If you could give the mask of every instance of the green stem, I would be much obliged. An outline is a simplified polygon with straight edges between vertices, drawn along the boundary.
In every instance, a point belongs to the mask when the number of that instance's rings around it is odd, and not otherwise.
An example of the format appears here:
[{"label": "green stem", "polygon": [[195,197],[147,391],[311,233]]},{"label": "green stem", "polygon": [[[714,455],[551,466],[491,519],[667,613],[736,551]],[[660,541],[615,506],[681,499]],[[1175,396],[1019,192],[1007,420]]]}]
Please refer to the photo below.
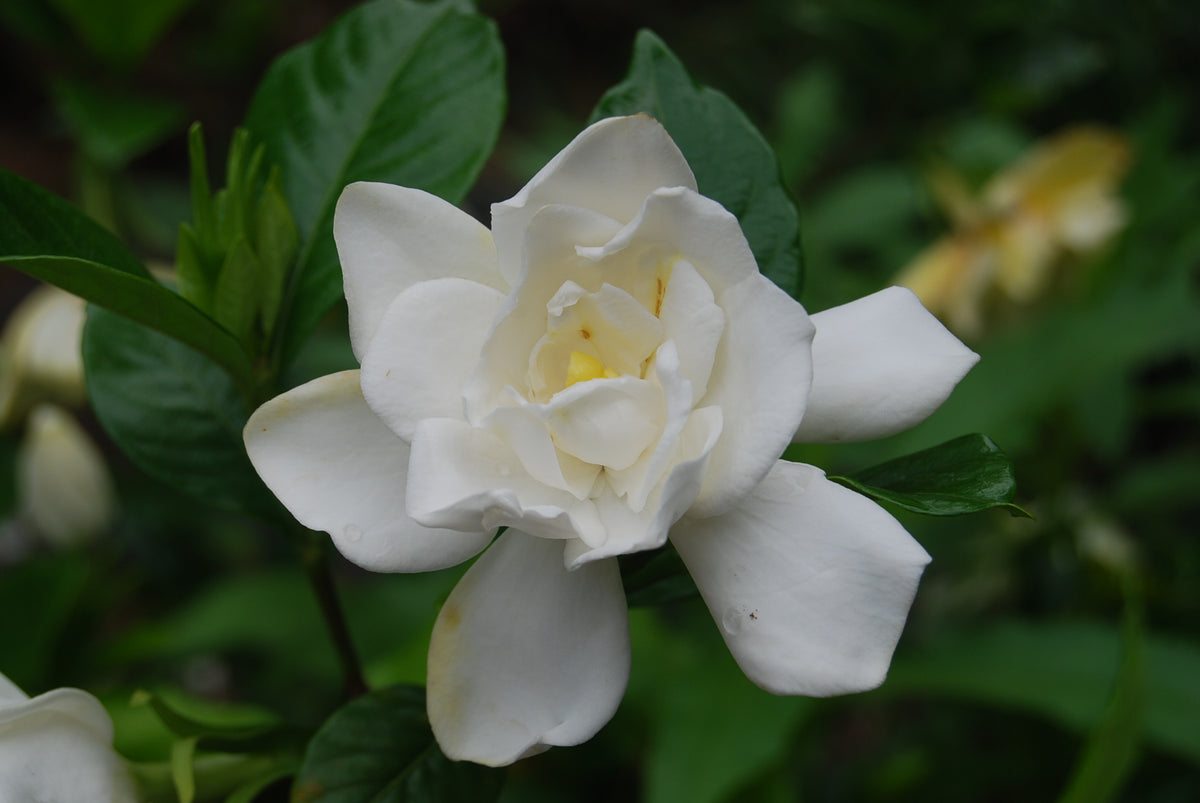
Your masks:
[{"label": "green stem", "polygon": [[324,539],[311,532],[306,544],[301,547],[302,561],[340,663],[344,679],[343,693],[347,700],[363,695],[369,690],[363,674],[360,661],[350,635],[347,621],[333,579],[328,560],[328,547]]}]

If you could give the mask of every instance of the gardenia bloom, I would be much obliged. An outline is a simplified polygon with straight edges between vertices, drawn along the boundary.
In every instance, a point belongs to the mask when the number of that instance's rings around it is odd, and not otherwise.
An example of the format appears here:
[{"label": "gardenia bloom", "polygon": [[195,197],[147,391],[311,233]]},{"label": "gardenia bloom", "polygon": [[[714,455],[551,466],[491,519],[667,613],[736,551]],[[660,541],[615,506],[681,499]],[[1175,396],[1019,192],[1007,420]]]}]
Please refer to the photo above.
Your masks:
[{"label": "gardenia bloom", "polygon": [[99,448],[66,408],[82,406],[86,400],[81,344],[86,305],[82,299],[50,285],[35,288],[13,312],[0,337],[0,427],[26,427],[18,452],[17,480],[19,512],[30,531],[57,547],[69,547],[89,540],[109,528],[116,514],[116,500],[111,475]]},{"label": "gardenia bloom", "polygon": [[85,431],[68,412],[52,404],[40,404],[29,416],[26,435],[18,448],[17,475],[21,512],[27,517],[38,534],[56,547],[65,548],[89,541],[111,526],[116,514],[115,495],[112,479],[101,452]]},{"label": "gardenia bloom", "polygon": [[978,334],[983,324],[983,308],[989,295],[997,294],[1016,303],[1029,303],[1048,285],[1052,268],[1065,253],[1085,253],[1101,247],[1125,222],[1125,210],[1114,189],[1128,167],[1129,149],[1121,135],[1096,127],[1079,127],[1067,130],[1037,146],[1013,166],[993,177],[975,197],[967,190],[963,178],[948,168],[935,172],[931,178],[932,193],[955,226],[955,231],[921,252],[897,279],[897,283],[913,289],[926,306],[962,334]]},{"label": "gardenia bloom", "polygon": [[881,683],[928,557],[892,517],[866,498],[832,483],[817,468],[778,459],[791,440],[849,440],[884,436],[919,421],[939,405],[977,358],[930,316],[909,291],[895,288],[810,318],[801,306],[761,274],[735,216],[701,194],[683,156],[657,121],[640,116],[603,120],[584,131],[511,199],[492,207],[492,231],[433,195],[412,189],[364,182],[345,189],[333,224],[350,312],[350,338],[362,369],[324,377],[287,392],[256,410],[244,432],[249,455],[266,483],[303,525],[328,532],[344,556],[369,570],[409,572],[449,567],[484,551],[447,599],[434,626],[428,662],[428,712],[438,742],[449,757],[502,766],[552,745],[580,744],[610,720],[623,694],[629,671],[629,633],[617,556],[661,547],[670,538],[693,576],[736,660],[755,683],[778,694],[828,695],[866,689]]},{"label": "gardenia bloom", "polygon": [[7,803],[82,803],[133,803],[137,798],[126,765],[112,748],[113,726],[110,717],[96,698],[80,689],[61,688],[30,698],[0,673],[0,801]]}]

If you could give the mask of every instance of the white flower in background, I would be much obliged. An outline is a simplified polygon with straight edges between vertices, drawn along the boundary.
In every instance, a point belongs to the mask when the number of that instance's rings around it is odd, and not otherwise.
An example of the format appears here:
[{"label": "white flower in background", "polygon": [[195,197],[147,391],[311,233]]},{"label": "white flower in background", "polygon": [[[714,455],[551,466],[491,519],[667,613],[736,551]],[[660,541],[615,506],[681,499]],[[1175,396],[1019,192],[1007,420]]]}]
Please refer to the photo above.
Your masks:
[{"label": "white flower in background", "polygon": [[868,499],[830,482],[818,468],[778,460],[791,439],[838,440],[878,437],[913,425],[937,407],[976,359],[904,290],[893,289],[813,317],[760,273],[735,216],[701,194],[681,153],[657,121],[637,116],[604,120],[585,130],[510,200],[492,207],[492,231],[442,200],[418,190],[364,182],[345,189],[335,217],[354,350],[363,368],[314,380],[261,406],[244,430],[248,452],[263,479],[303,525],[329,532],[344,556],[370,570],[412,572],[452,566],[484,550],[500,527],[508,527],[462,578],[436,619],[428,665],[428,709],[439,744],[450,757],[502,765],[550,746],[582,743],[609,720],[623,695],[629,668],[628,621],[616,556],[675,543],[737,659],[753,682],[776,693],[824,695],[863,690],[882,682],[927,556],[894,519]]},{"label": "white flower in background", "polygon": [[56,547],[69,547],[87,541],[103,532],[112,522],[115,512],[115,497],[109,472],[99,449],[70,414],[55,405],[41,404],[29,416],[26,435],[19,447],[17,470],[18,495],[23,514],[29,518],[40,535]]},{"label": "white flower in background", "polygon": [[79,406],[86,399],[80,343],[85,319],[85,302],[80,298],[47,284],[31,292],[11,314],[0,337],[0,426],[8,426],[20,421],[32,406],[43,399],[69,406]]},{"label": "white flower in background", "polygon": [[86,305],[82,299],[49,285],[34,290],[14,311],[0,337],[0,426],[26,426],[18,454],[17,481],[19,513],[35,533],[57,547],[72,546],[90,539],[107,529],[117,512],[112,480],[99,448],[65,408],[81,406],[86,400],[81,345]]},{"label": "white flower in background", "polygon": [[1038,143],[1012,166],[992,177],[976,195],[970,191],[964,178],[951,168],[941,167],[930,176],[931,191],[955,229],[918,254],[896,278],[896,283],[911,288],[927,307],[963,335],[979,335],[984,329],[987,308],[997,295],[1017,304],[1029,304],[1050,288],[1055,266],[1068,254],[1084,254],[1099,249],[1123,227],[1128,215],[1116,189],[1130,162],[1130,147],[1119,133],[1095,127],[1079,125]]},{"label": "white flower in background", "polygon": [[112,748],[113,728],[111,718],[96,698],[80,689],[61,688],[30,698],[0,673],[0,802],[14,803],[131,803],[137,799],[126,765]]}]

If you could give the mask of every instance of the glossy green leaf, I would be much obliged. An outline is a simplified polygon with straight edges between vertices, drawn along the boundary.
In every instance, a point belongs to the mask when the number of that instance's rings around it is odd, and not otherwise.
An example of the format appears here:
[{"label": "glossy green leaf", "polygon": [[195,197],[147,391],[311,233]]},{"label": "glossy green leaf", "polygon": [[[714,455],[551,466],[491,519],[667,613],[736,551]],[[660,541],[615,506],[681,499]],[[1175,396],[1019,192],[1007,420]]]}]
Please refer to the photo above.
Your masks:
[{"label": "glossy green leaf", "polygon": [[253,393],[254,371],[235,337],[189,302],[152,278],[138,260],[112,235],[67,202],[10,172],[0,170],[0,261],[187,344],[224,368],[246,394]]},{"label": "glossy green leaf", "polygon": [[[1041,715],[1076,730],[1091,730],[1102,719],[1116,679],[1121,658],[1120,637],[1117,627],[1101,623],[1062,621],[1046,623],[1009,621],[991,624],[976,624],[966,631],[949,633],[897,655],[881,692],[885,694],[934,694],[983,702]],[[1147,633],[1145,637],[1144,704],[1141,730],[1146,742],[1200,765],[1200,691],[1200,646]]]},{"label": "glossy green leaf", "polygon": [[637,35],[631,66],[627,78],[604,95],[593,114],[593,119],[644,112],[661,121],[687,159],[697,179],[700,192],[716,200],[738,217],[763,274],[793,296],[799,296],[803,277],[799,214],[782,180],[779,164],[771,147],[749,119],[725,94],[697,83],[667,46],[652,32],[644,30]]},{"label": "glossy green leaf", "polygon": [[831,479],[879,501],[888,502],[917,513],[944,516],[970,513],[1001,506],[1019,517],[1029,515],[1012,502],[1017,487],[1011,463],[1002,450],[986,436],[973,433],[856,473],[854,477],[830,476]]},{"label": "glossy green leaf", "polygon": [[295,782],[292,803],[485,803],[497,799],[503,780],[503,772],[468,762],[455,762],[445,757],[435,743],[426,715],[424,690],[418,687],[398,686],[375,691],[357,699],[335,712],[313,738]]},{"label": "glossy green leaf", "polygon": [[380,181],[423,189],[457,203],[469,189],[495,143],[505,106],[502,50],[494,24],[451,0],[424,5],[406,0],[376,0],[352,10],[313,41],[291,50],[272,65],[256,92],[245,124],[267,148],[268,161],[280,167],[285,194],[302,237],[297,276],[283,335],[283,351],[290,356],[319,319],[343,293],[339,265],[332,234],[334,205],[346,185],[357,180]]},{"label": "glossy green leaf", "polygon": [[92,306],[84,329],[83,352],[87,383],[94,411],[104,429],[136,464],[148,473],[223,509],[267,510],[269,495],[246,457],[241,431],[250,411],[229,376],[204,356],[178,341],[148,329],[128,319]]}]

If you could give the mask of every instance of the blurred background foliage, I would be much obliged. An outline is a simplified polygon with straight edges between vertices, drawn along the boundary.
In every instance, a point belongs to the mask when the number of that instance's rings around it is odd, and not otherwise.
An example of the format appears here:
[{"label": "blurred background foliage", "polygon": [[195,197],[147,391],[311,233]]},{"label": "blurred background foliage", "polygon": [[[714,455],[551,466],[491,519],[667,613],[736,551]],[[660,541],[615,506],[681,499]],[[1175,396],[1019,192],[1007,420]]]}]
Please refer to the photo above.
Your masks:
[{"label": "blurred background foliage", "polygon": [[[1124,136],[1132,162],[1118,189],[1128,222],[1101,250],[1057,259],[1043,293],[1023,304],[997,303],[970,342],[984,357],[943,409],[922,426],[880,443],[796,449],[790,456],[842,474],[976,430],[990,435],[1014,460],[1027,521],[999,511],[946,520],[896,513],[933,556],[888,681],[877,692],[832,700],[776,699],[756,689],[739,673],[697,597],[634,610],[634,677],[618,717],[588,747],[554,750],[511,769],[504,801],[908,801],[1113,800],[1166,803],[1200,800],[1200,345],[1200,105],[1200,5],[1183,0],[1006,2],[851,0],[640,2],[629,0],[482,0],[480,9],[497,20],[508,54],[510,112],[501,142],[467,206],[484,218],[489,203],[508,197],[582,127],[600,94],[624,76],[635,31],[653,28],[701,81],[728,93],[768,135],[801,209],[807,266],[804,302],[814,312],[884,287],[923,249],[951,230],[926,181],[937,167],[949,167],[975,190],[1041,140],[1078,123],[1099,124]],[[75,684],[100,694],[115,714],[118,748],[135,760],[162,760],[170,742],[147,708],[128,704],[134,688],[168,686],[211,700],[267,706],[297,724],[314,727],[337,705],[340,676],[310,591],[283,539],[141,475],[82,413],[114,469],[121,512],[107,534],[82,547],[58,552],[27,539],[17,485],[18,425],[0,435],[0,668],[30,693]],[[315,34],[353,3],[283,0],[4,0],[0,19],[0,165],[74,200],[152,263],[172,260],[179,221],[188,218],[186,126],[201,119],[210,143],[227,143],[266,64],[286,48]],[[432,617],[459,572],[370,577],[342,563],[338,580],[371,683],[421,682]],[[336,312],[302,356],[298,376],[346,364],[345,325]],[[6,317],[32,284],[8,269],[0,274],[0,310]],[[281,784],[260,799],[285,799]]]}]

